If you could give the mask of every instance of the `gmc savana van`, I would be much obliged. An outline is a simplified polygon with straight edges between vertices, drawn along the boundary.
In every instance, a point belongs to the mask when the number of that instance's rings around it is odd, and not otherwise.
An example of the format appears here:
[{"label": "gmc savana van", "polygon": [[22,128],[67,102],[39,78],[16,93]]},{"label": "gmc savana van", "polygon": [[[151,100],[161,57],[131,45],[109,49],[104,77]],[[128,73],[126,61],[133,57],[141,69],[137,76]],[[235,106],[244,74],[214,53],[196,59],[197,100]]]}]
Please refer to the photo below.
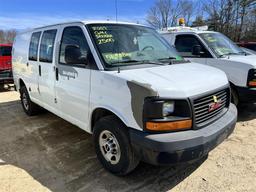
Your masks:
[{"label": "gmc savana van", "polygon": [[[43,27],[19,34],[14,43],[13,70],[15,85],[21,96],[21,101],[24,111],[29,115],[37,114],[39,106],[44,108],[70,122],[93,135],[96,153],[99,160],[106,169],[115,174],[122,175],[126,174],[133,170],[141,160],[154,164],[168,164],[194,160],[204,156],[227,137],[233,130],[236,122],[237,114],[236,107],[230,103],[230,93],[229,84],[224,72],[214,68],[194,63],[189,64],[152,29],[141,25],[125,23],[107,22],[72,22]],[[179,65],[172,65],[172,63],[179,63]]]},{"label": "gmc savana van", "polygon": [[161,32],[162,36],[173,46],[174,46],[181,55],[185,58],[187,58],[191,61],[199,63],[218,68],[224,71],[228,77],[231,87],[232,98],[232,102],[237,105],[241,102],[256,102],[256,80],[255,76],[256,72],[256,55],[252,53],[252,51],[245,50],[239,47],[227,37],[221,33],[210,31],[205,30],[207,29],[185,27],[186,26],[179,26],[170,28],[166,31]]}]

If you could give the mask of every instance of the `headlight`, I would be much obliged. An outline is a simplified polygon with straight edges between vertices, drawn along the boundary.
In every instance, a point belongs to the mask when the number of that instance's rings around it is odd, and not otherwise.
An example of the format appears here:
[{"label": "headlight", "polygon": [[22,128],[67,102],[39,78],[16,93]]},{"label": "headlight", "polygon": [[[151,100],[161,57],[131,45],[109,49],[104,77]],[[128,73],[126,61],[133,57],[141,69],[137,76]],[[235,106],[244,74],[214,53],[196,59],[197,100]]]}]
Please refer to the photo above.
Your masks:
[{"label": "headlight", "polygon": [[256,87],[256,70],[254,69],[250,69],[248,73],[247,86],[250,87]]},{"label": "headlight", "polygon": [[189,101],[185,99],[183,100],[178,100],[155,98],[146,98],[144,104],[143,114],[144,120],[144,128],[149,131],[175,131],[180,130],[191,129],[192,127],[192,110]]},{"label": "headlight", "polygon": [[169,102],[164,102],[163,104],[162,113],[163,117],[166,117],[171,115],[174,111],[174,101],[167,101]]}]

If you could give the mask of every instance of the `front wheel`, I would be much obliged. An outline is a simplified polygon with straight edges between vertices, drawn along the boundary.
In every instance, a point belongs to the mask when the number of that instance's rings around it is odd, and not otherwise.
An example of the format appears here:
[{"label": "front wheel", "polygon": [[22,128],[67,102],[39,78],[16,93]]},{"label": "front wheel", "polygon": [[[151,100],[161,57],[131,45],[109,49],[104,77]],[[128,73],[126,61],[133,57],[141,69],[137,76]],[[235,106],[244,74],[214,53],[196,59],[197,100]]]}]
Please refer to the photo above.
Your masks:
[{"label": "front wheel", "polygon": [[139,162],[139,158],[136,155],[132,147],[130,142],[128,133],[127,128],[121,121],[114,116],[108,116],[100,119],[95,125],[93,133],[95,148],[96,153],[99,160],[105,169],[117,175],[125,175],[135,169]]}]

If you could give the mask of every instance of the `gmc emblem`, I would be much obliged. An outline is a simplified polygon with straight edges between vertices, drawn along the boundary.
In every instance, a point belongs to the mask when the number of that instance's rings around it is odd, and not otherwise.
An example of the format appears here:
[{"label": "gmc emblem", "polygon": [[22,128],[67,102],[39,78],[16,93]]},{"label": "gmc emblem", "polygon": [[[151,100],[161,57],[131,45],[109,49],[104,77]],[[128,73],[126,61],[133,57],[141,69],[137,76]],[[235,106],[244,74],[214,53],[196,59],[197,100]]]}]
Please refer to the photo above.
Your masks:
[{"label": "gmc emblem", "polygon": [[220,99],[218,100],[216,96],[213,96],[213,100],[215,101],[209,104],[208,112],[211,112],[221,107],[222,104],[221,103],[222,100]]}]

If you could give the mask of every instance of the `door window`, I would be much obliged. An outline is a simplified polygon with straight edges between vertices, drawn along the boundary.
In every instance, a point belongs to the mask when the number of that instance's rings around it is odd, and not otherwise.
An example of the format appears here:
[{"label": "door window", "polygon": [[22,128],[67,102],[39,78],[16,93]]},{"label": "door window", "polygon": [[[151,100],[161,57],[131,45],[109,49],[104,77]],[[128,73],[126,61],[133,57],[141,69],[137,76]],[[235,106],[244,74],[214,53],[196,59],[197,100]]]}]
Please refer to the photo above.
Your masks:
[{"label": "door window", "polygon": [[[76,26],[72,26],[74,27],[66,27],[63,32],[60,49],[59,63],[64,64],[80,65],[85,66],[85,64],[81,64],[86,60],[88,59],[87,57],[90,50],[86,39],[83,32],[81,28]],[[78,58],[72,58],[66,56],[68,55],[65,55],[65,52],[68,52],[68,48],[69,50],[73,50],[73,54],[72,55]],[[75,62],[70,62],[70,60],[72,60]],[[75,49],[71,49],[74,48],[75,46]],[[78,62],[80,61],[81,63]]]},{"label": "door window", "polygon": [[40,47],[40,52],[39,61],[43,62],[52,63],[53,56],[54,44],[55,39],[57,31],[58,30],[46,30],[48,31],[44,31],[41,42]]},{"label": "door window", "polygon": [[39,41],[41,33],[42,32],[36,32],[32,34],[29,48],[29,60],[36,61],[37,61],[37,57],[38,49]]},{"label": "door window", "polygon": [[198,38],[193,35],[179,35],[176,37],[175,46],[176,48],[179,53],[184,57],[199,57],[192,54],[193,50],[193,47],[197,46],[201,46],[202,50],[202,55],[199,56],[205,58],[211,57],[210,53],[208,52],[199,40]]}]

